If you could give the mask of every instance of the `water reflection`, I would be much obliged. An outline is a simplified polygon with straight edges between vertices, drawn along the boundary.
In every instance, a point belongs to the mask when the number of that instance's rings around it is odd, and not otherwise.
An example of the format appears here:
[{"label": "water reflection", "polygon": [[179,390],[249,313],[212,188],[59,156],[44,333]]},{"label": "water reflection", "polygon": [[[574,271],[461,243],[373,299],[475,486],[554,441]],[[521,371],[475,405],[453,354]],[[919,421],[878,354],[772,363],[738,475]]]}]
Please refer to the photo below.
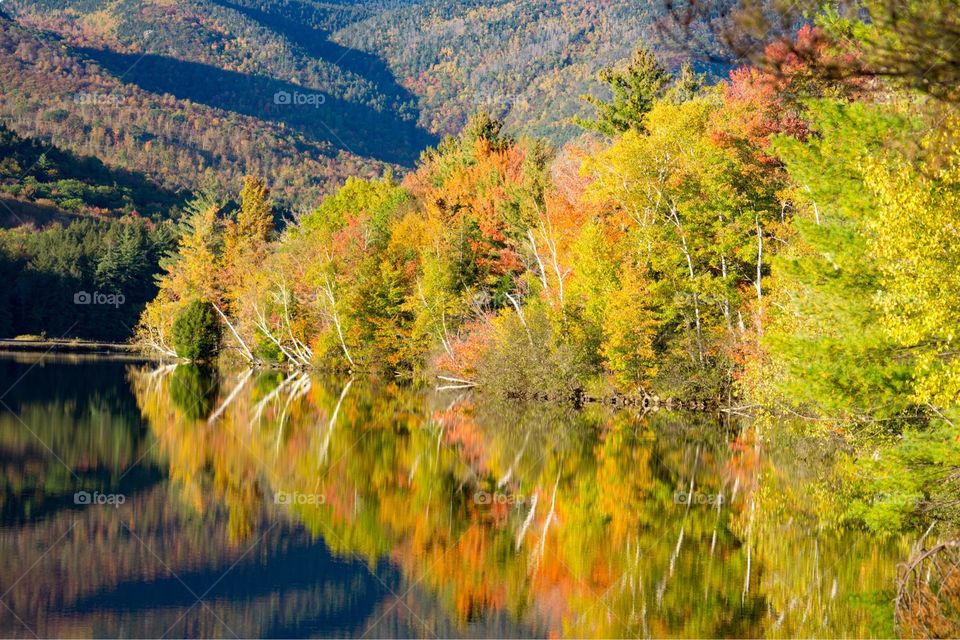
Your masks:
[{"label": "water reflection", "polygon": [[[263,372],[218,372],[191,367],[148,368],[102,362],[38,367],[3,400],[12,408],[0,418],[5,489],[0,568],[7,609],[0,609],[0,635],[31,635],[15,616],[40,635],[227,636],[523,636],[628,637],[891,636],[894,563],[906,552],[903,542],[819,528],[795,489],[806,480],[791,454],[762,444],[748,428],[705,415],[641,414],[496,403],[469,393],[430,394],[376,379],[349,380]],[[74,505],[72,495],[79,487],[128,496],[120,507]],[[2,361],[5,389],[28,365]]]}]

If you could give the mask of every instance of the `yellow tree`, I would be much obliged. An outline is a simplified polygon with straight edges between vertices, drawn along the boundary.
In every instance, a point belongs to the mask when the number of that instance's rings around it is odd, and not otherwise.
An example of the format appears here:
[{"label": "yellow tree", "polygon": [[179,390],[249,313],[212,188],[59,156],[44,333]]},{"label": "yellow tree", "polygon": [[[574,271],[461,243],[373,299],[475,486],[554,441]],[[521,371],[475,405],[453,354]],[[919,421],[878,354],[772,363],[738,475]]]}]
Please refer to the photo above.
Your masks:
[{"label": "yellow tree", "polygon": [[955,139],[960,120],[954,115],[923,141],[923,160],[911,163],[905,158],[874,158],[868,162],[867,181],[878,196],[880,206],[872,225],[874,233],[873,248],[883,275],[883,291],[879,298],[885,326],[895,340],[917,357],[915,400],[943,407],[956,406],[960,400],[960,362],[956,357],[960,316],[960,219],[960,156],[950,143],[951,135]]},{"label": "yellow tree", "polygon": [[160,279],[160,290],[156,298],[148,304],[142,315],[136,331],[138,341],[146,346],[171,355],[173,351],[168,345],[169,331],[178,312],[185,303],[196,298],[219,304],[223,296],[219,255],[220,235],[219,204],[203,201],[195,204],[192,213],[185,221],[179,243],[177,254],[163,265],[166,272]]},{"label": "yellow tree", "polygon": [[223,263],[227,298],[233,311],[240,296],[244,281],[244,274],[252,273],[264,260],[268,252],[268,244],[274,228],[272,204],[269,197],[270,193],[263,178],[246,176],[240,194],[241,205],[235,221],[227,220],[224,236],[224,256]]}]

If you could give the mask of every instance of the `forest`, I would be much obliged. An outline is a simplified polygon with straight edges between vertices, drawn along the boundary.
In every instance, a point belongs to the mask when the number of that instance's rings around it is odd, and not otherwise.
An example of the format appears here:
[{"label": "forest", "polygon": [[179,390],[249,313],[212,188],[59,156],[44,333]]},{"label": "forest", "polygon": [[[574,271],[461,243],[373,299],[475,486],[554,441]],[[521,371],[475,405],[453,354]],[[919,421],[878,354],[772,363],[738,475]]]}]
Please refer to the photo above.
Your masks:
[{"label": "forest", "polygon": [[537,138],[508,135],[496,118],[481,112],[460,132],[425,152],[412,173],[351,180],[317,207],[277,231],[267,177],[247,176],[234,207],[206,196],[193,201],[175,257],[165,263],[157,297],[147,305],[136,331],[141,344],[160,353],[203,361],[223,352],[254,366],[379,373],[450,389],[479,389],[494,395],[557,402],[640,397],[693,399],[761,421],[796,417],[808,432],[844,443],[833,470],[832,518],[879,531],[897,531],[931,520],[957,524],[959,372],[954,346],[958,293],[956,243],[960,172],[956,144],[960,123],[949,92],[949,59],[925,82],[909,52],[938,44],[915,35],[938,21],[956,25],[956,14],[915,14],[909,23],[827,13],[789,38],[765,47],[762,58],[713,85],[687,65],[672,73],[646,48],[600,73],[609,95],[593,97],[594,116],[577,120],[587,133],[558,148]]},{"label": "forest", "polygon": [[[0,291],[0,335],[5,337],[40,336],[52,339],[80,337],[96,340],[122,341],[128,339],[145,306],[158,293],[154,279],[163,258],[176,247],[177,234],[172,223],[154,224],[143,218],[129,216],[117,219],[101,219],[89,217],[55,223],[40,230],[28,227],[0,231],[0,275],[5,285]],[[100,303],[109,296],[112,304]]]}]

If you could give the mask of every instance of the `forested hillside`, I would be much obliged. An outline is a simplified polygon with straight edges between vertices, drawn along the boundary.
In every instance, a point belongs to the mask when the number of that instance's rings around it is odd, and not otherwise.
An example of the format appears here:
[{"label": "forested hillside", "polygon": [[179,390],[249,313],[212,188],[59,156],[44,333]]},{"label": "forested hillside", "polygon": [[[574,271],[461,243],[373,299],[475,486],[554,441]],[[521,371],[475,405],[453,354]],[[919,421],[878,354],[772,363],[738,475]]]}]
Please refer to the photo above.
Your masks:
[{"label": "forested hillside", "polygon": [[321,3],[308,0],[207,0],[169,1],[15,0],[5,3],[0,19],[0,90],[0,113],[14,130],[152,177],[170,189],[214,186],[223,194],[235,189],[244,174],[270,175],[275,196],[282,202],[310,207],[348,176],[378,176],[387,166],[411,168],[422,150],[462,128],[471,114],[484,109],[503,119],[510,133],[534,133],[560,143],[576,133],[571,117],[589,112],[580,95],[600,91],[596,71],[628,55],[638,42],[657,43],[658,31],[652,25],[663,9],[660,3],[612,1],[437,0]]},{"label": "forested hillside", "polygon": [[382,54],[403,84],[421,101],[421,122],[434,133],[453,134],[461,130],[472,113],[484,108],[503,120],[506,130],[512,134],[527,133],[561,142],[579,134],[570,119],[590,113],[580,96],[604,90],[596,77],[598,70],[629,56],[639,42],[657,50],[668,66],[678,67],[689,54],[672,52],[672,42],[656,27],[666,8],[660,1],[614,0],[428,0],[404,3],[347,26],[335,34],[337,40],[351,47]]},{"label": "forested hillside", "polygon": [[0,190],[4,204],[0,209],[1,227],[29,224],[43,225],[52,219],[63,219],[69,214],[113,217],[125,214],[141,215],[157,220],[176,216],[186,197],[186,192],[165,189],[136,173],[107,167],[97,158],[79,156],[33,139],[23,139],[0,123]]},{"label": "forested hillside", "polygon": [[[171,88],[147,83],[147,90],[132,82],[130,75],[141,65],[157,74],[157,82],[169,82],[183,75],[187,87],[205,77],[203,67],[158,58],[130,59],[126,69],[121,69],[125,54],[93,51],[101,60],[101,64],[78,49],[70,48],[47,35],[39,35],[8,20],[0,19],[0,110],[8,127],[22,135],[33,136],[82,155],[99,158],[108,166],[140,172],[170,189],[210,186],[225,190],[235,185],[246,171],[267,172],[277,177],[279,194],[302,193],[297,201],[310,201],[339,183],[344,174],[366,175],[384,170],[385,164],[373,158],[362,158],[346,150],[333,129],[320,138],[309,138],[286,124],[281,118],[271,121],[247,115],[241,109],[221,108],[219,104],[203,104],[203,96],[165,92]],[[273,109],[273,93],[292,86],[251,77],[248,85]],[[209,87],[221,88],[232,79],[240,81],[242,75],[209,76]],[[292,120],[304,109],[288,106]]]}]

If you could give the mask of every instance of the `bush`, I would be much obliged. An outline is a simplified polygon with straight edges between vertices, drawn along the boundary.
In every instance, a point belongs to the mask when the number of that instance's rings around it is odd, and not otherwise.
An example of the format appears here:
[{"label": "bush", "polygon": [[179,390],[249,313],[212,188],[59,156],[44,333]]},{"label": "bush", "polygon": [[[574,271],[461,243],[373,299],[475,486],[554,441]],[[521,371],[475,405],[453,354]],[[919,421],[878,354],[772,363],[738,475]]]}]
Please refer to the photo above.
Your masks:
[{"label": "bush", "polygon": [[492,344],[479,360],[477,368],[477,380],[484,389],[503,395],[525,398],[544,396],[552,400],[572,399],[593,373],[585,353],[579,345],[566,343],[553,326],[545,310],[539,304],[530,304],[525,309],[525,323],[511,310],[503,310],[494,322],[495,333]]},{"label": "bush", "polygon": [[219,350],[221,338],[221,328],[220,321],[213,307],[209,302],[194,300],[187,305],[177,316],[172,327],[172,344],[178,356],[193,361],[207,361],[215,357]]}]

